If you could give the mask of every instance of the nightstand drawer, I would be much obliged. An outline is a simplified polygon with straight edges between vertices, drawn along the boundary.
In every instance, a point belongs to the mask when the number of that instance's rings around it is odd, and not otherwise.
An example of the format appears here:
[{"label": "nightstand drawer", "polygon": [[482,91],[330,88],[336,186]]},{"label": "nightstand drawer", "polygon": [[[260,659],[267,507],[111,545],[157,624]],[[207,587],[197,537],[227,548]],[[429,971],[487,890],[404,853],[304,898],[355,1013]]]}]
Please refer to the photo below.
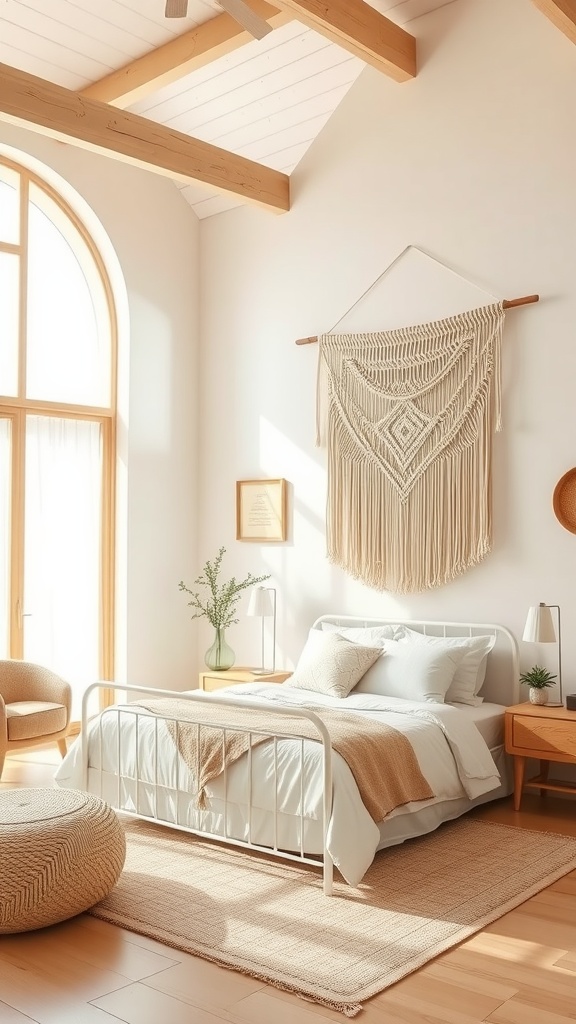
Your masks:
[{"label": "nightstand drawer", "polygon": [[229,678],[219,678],[212,676],[205,675],[202,688],[204,691],[211,692],[236,684],[239,680],[232,680]]},{"label": "nightstand drawer", "polygon": [[527,713],[520,716],[514,716],[512,737],[514,747],[534,752],[534,756],[554,759],[554,753],[566,760],[566,755],[576,758],[576,731],[570,722],[555,719],[531,718]]},{"label": "nightstand drawer", "polygon": [[262,674],[255,672],[251,668],[234,667],[223,671],[200,671],[199,676],[199,688],[204,691],[211,692],[227,687],[243,683],[282,684],[292,673],[287,671],[272,671]]}]

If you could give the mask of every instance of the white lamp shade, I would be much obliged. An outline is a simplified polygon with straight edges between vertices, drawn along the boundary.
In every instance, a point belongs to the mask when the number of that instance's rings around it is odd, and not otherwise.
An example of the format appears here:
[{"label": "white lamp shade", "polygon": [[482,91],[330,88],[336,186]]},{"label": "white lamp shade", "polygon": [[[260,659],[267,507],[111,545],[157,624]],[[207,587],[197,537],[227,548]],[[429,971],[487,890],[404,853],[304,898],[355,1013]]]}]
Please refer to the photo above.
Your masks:
[{"label": "white lamp shade", "polygon": [[273,604],[270,590],[262,587],[255,587],[252,591],[250,598],[249,605],[246,614],[250,616],[268,617],[274,614]]},{"label": "white lamp shade", "polygon": [[542,643],[555,643],[557,639],[554,625],[551,613],[550,607],[543,604],[529,608],[523,635],[523,641]]}]

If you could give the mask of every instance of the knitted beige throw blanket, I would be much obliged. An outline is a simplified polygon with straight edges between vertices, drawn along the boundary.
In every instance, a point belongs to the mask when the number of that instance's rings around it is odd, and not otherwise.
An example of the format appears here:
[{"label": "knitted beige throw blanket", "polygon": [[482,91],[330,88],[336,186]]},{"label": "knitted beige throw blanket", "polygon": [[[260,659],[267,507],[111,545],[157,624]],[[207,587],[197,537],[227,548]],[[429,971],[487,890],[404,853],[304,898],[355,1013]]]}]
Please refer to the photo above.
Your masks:
[{"label": "knitted beige throw blanket", "polygon": [[318,442],[328,448],[327,554],[330,560],[374,588],[406,593],[443,585],[483,559],[492,546],[491,475],[493,429],[500,430],[500,347],[504,313],[500,303],[431,323],[375,334],[326,335],[319,337],[318,406]]},{"label": "knitted beige throw blanket", "polygon": [[[271,738],[265,735],[234,731],[266,728],[273,732],[320,741],[318,730],[309,720],[301,718],[292,718],[266,711],[265,715],[253,710],[215,704],[195,702],[192,709],[189,702],[173,699],[159,699],[145,702],[137,701],[139,706],[161,717],[179,719],[166,722],[171,736],[197,783],[197,806],[202,809],[208,807],[205,786],[252,747]],[[394,808],[412,801],[428,799],[435,796],[422,773],[410,742],[402,733],[387,724],[362,716],[314,706],[306,709],[313,711],[327,727],[333,748],[345,759],[357,783],[363,803],[375,822],[383,820]],[[225,740],[220,728],[226,728]]]}]

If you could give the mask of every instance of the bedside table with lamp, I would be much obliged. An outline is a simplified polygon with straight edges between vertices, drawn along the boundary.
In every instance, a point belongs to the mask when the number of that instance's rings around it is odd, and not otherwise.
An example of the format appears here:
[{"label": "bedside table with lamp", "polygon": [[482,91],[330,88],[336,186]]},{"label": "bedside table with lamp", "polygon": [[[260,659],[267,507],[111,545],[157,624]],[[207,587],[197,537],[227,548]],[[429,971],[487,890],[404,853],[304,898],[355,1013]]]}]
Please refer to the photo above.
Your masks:
[{"label": "bedside table with lamp", "polygon": [[[514,757],[514,807],[517,812],[520,808],[523,787],[538,789],[543,797],[548,791],[571,793],[576,793],[576,783],[549,779],[550,762],[576,765],[576,695],[569,695],[565,708],[562,687],[560,606],[541,603],[529,609],[522,640],[532,643],[558,643],[558,701],[548,701],[546,688],[530,689],[530,702],[507,707],[505,714],[505,750]],[[540,760],[540,774],[526,782],[524,781],[526,758],[534,758]],[[558,632],[557,637],[550,611],[556,608]]]},{"label": "bedside table with lamp", "polygon": [[[233,667],[225,671],[200,671],[199,676],[199,688],[206,691],[213,691],[240,683],[257,682],[281,684],[291,675],[292,671],[276,671],[275,664],[276,636],[276,588],[257,586],[252,591],[248,608],[246,614],[250,617],[261,617],[261,663],[259,668]],[[273,621],[272,636],[272,663],[271,668],[265,668],[265,620],[271,616]]]}]

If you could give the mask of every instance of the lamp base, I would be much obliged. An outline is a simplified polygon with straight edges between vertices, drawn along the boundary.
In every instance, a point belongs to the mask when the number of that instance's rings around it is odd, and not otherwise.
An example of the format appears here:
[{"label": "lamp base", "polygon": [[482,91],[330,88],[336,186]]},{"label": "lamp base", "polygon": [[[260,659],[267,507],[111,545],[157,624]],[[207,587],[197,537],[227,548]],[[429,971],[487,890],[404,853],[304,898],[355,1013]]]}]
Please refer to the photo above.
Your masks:
[{"label": "lamp base", "polygon": [[273,670],[264,668],[253,668],[249,671],[251,671],[253,675],[270,675]]},{"label": "lamp base", "polygon": [[557,702],[549,701],[543,706],[553,708],[559,708],[564,707],[564,702]]}]

